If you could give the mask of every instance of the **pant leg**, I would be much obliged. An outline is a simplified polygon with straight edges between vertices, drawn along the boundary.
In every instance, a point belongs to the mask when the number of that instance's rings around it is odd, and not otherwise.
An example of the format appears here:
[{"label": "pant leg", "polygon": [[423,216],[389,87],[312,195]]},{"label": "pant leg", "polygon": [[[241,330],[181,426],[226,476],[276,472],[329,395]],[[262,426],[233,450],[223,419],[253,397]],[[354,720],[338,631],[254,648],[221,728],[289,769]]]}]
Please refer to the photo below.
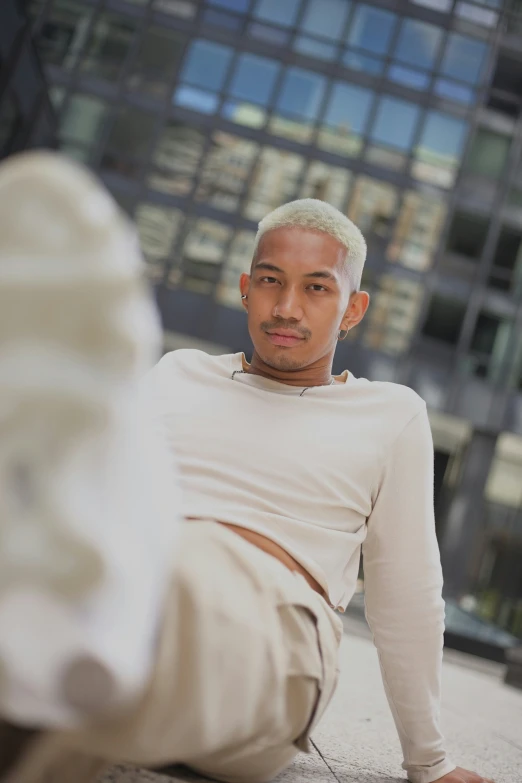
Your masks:
[{"label": "pant leg", "polygon": [[[61,734],[58,741],[74,751],[116,762],[126,762],[149,767],[181,762],[220,780],[254,782],[268,780],[288,764],[299,749],[308,750],[308,734],[332,697],[337,677],[337,654],[342,625],[323,599],[311,590],[303,577],[287,570],[281,563],[215,522],[187,522],[179,542],[175,574],[166,608],[154,669],[146,691],[130,711],[73,733]],[[63,783],[58,776],[52,783]]]}]

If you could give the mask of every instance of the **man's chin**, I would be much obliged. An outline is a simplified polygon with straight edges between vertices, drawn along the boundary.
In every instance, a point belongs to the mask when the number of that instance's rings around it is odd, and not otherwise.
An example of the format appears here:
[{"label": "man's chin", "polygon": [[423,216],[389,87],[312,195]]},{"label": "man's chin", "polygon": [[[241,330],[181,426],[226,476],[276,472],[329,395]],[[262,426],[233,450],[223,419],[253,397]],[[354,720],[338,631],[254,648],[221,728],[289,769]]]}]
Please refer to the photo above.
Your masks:
[{"label": "man's chin", "polygon": [[293,371],[301,369],[306,366],[307,362],[299,359],[294,355],[293,357],[291,349],[281,349],[277,354],[273,355],[259,354],[260,357],[265,364],[273,369],[281,371]]}]

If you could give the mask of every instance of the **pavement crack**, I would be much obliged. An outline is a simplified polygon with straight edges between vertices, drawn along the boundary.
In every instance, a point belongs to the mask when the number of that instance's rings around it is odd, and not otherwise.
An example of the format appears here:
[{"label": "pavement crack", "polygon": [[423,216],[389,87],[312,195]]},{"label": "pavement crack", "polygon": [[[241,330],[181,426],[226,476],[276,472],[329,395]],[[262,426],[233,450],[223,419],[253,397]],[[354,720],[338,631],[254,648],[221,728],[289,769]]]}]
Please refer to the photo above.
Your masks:
[{"label": "pavement crack", "polygon": [[337,783],[341,783],[340,780],[317,745],[314,740],[310,738],[310,742],[325,764],[331,773],[334,778],[337,782]]}]

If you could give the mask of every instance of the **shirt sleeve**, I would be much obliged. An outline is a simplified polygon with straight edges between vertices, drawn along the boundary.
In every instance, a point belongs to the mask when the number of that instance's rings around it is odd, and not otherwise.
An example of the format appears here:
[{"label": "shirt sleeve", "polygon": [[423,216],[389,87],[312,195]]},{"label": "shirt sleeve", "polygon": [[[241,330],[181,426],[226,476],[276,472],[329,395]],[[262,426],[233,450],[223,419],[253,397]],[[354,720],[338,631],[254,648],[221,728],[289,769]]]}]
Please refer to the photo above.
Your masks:
[{"label": "shirt sleeve", "polygon": [[367,522],[367,536],[363,547],[366,614],[378,652],[385,690],[399,735],[404,757],[403,767],[412,783],[431,783],[456,768],[447,757],[439,725],[444,613],[440,556],[435,531],[433,492],[434,480],[434,464],[433,441],[425,404],[421,411],[411,419],[396,439],[387,456],[371,514]]}]

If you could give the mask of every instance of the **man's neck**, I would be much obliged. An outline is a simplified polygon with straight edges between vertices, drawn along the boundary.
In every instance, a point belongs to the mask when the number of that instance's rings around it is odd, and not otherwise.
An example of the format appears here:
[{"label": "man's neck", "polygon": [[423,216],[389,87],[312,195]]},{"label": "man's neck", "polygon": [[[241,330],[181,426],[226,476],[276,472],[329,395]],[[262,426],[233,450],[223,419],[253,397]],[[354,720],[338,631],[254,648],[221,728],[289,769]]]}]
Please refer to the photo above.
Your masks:
[{"label": "man's neck", "polygon": [[332,359],[327,357],[316,364],[294,370],[279,370],[268,365],[254,352],[250,365],[243,356],[243,368],[246,373],[259,375],[270,380],[296,387],[305,387],[322,386],[332,384],[334,380],[331,373],[332,365]]}]

